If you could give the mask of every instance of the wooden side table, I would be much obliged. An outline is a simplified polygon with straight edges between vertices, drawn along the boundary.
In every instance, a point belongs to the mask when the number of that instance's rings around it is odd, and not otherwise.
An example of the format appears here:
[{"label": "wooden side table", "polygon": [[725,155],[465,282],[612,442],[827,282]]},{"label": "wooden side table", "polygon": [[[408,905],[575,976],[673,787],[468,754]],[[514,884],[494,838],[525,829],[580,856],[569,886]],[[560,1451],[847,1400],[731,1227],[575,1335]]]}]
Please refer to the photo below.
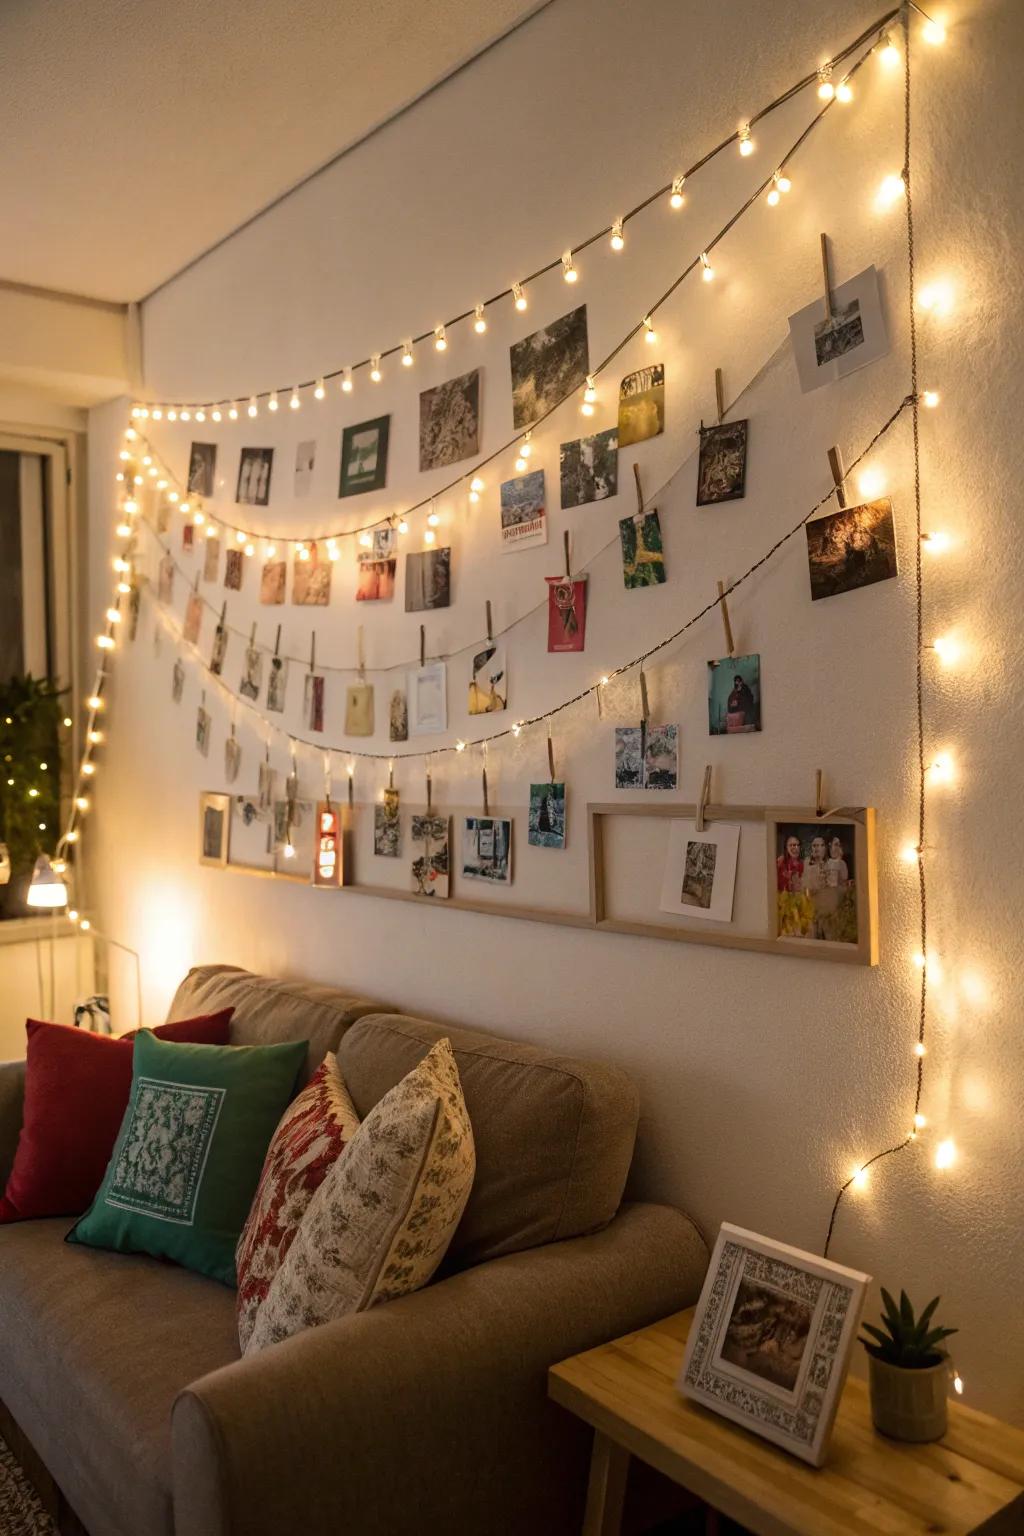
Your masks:
[{"label": "wooden side table", "polygon": [[866,1383],[847,1379],[824,1467],[816,1469],[678,1394],[675,1385],[694,1308],[565,1361],[549,1371],[549,1396],[596,1429],[583,1536],[618,1536],[630,1455],[636,1456],[758,1536],[1020,1536],[1024,1536],[1024,1432],[959,1403],[951,1401],[948,1433],[940,1442],[915,1447],[887,1440],[872,1428]]}]

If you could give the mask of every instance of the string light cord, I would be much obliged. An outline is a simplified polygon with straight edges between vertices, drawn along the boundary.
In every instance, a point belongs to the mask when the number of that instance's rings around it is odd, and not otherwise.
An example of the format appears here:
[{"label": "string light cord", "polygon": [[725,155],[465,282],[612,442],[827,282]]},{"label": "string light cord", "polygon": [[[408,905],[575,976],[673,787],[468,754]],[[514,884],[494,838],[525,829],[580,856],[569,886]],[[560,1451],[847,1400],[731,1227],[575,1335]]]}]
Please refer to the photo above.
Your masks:
[{"label": "string light cord", "polygon": [[[567,254],[576,255],[613,233],[617,226],[625,226],[697,173],[720,154],[741,140],[749,130],[821,78],[823,71],[830,72],[898,17],[901,9],[897,7],[889,10],[866,28],[823,66],[818,66],[749,117],[743,127],[732,132],[698,159],[678,177],[649,194],[612,224],[603,227],[565,250]],[[238,399],[257,401],[316,387],[366,368],[378,367],[381,362],[403,353],[410,339],[413,346],[435,339],[441,327],[433,325],[415,336],[354,363],[331,369],[312,378],[230,398],[192,402],[152,402],[134,407],[137,411],[202,410],[236,406]],[[444,331],[479,316],[481,309],[488,309],[562,266],[561,253],[512,286],[506,287],[479,305],[468,308],[443,323]]]},{"label": "string light cord", "polygon": [[847,1191],[874,1164],[900,1152],[916,1141],[924,1084],[924,1064],[928,993],[928,952],[927,881],[924,856],[927,806],[927,785],[925,759],[923,589],[923,532],[920,445],[920,407],[915,287],[916,275],[911,169],[911,72],[909,18],[910,7],[927,16],[912,0],[901,10],[901,23],[904,36],[904,160],[902,173],[905,189],[911,394],[907,398],[912,414],[913,477],[916,538],[915,578],[916,642],[915,675],[915,711],[918,789],[917,821],[918,829],[917,857],[919,902],[920,972],[913,1120],[909,1131],[898,1141],[871,1156],[838,1188],[830,1214],[823,1254],[827,1259],[841,1205]]}]

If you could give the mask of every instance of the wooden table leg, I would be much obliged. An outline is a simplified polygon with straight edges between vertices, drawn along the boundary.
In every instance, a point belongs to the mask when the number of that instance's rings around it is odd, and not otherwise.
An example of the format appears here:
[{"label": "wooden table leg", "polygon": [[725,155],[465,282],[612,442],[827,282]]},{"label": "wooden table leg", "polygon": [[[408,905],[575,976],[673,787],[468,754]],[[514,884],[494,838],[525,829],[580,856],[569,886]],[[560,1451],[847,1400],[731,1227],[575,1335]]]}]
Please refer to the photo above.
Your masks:
[{"label": "wooden table leg", "polygon": [[599,1431],[595,1431],[588,1485],[586,1508],[583,1525],[583,1536],[619,1536],[630,1456],[627,1450]]}]

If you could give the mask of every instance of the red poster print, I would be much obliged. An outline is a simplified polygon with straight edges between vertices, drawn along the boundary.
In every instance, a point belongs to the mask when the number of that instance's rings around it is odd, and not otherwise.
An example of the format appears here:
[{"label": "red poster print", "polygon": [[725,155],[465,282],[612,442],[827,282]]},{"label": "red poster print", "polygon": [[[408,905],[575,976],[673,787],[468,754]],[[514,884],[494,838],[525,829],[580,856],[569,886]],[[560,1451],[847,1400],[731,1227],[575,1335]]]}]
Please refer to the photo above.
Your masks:
[{"label": "red poster print", "polygon": [[584,651],[586,612],[586,578],[547,577],[548,589],[548,653]]}]

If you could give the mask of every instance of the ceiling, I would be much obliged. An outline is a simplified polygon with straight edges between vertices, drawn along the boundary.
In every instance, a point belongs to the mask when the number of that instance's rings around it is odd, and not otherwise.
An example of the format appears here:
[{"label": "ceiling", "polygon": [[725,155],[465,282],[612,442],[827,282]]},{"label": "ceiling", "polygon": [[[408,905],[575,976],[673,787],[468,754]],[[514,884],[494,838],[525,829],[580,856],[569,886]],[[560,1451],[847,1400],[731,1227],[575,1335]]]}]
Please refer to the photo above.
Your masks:
[{"label": "ceiling", "polygon": [[0,33],[3,85],[0,103],[0,279],[120,302],[139,300],[198,255],[549,1],[545,0],[257,0],[174,0],[1,0]]}]

